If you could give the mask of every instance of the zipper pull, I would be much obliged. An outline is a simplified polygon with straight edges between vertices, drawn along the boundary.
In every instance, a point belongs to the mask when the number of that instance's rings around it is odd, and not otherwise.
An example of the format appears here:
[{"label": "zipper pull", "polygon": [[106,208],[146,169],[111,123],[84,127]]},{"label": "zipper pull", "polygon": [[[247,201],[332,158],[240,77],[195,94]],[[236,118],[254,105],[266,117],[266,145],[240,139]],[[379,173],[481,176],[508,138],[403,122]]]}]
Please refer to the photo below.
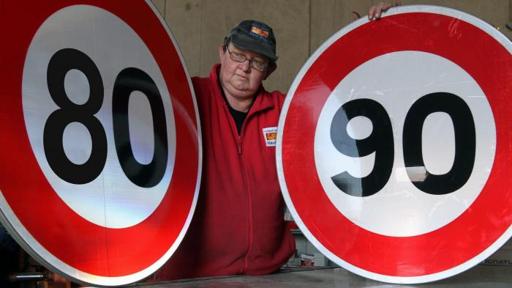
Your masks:
[{"label": "zipper pull", "polygon": [[242,153],[242,144],[239,140],[237,143],[237,150],[239,155],[243,154]]}]

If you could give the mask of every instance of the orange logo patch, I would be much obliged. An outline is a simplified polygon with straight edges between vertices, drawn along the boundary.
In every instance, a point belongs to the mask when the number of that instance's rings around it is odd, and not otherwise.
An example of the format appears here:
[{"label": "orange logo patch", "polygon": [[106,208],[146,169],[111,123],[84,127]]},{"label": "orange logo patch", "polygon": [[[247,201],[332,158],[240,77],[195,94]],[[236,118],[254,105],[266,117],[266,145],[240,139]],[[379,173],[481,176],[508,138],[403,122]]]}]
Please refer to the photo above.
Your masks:
[{"label": "orange logo patch", "polygon": [[259,28],[254,26],[251,28],[251,32],[256,34],[262,37],[267,38],[269,37],[269,32],[261,29],[262,28]]},{"label": "orange logo patch", "polygon": [[276,146],[277,134],[277,127],[268,127],[262,129],[265,142],[267,147],[274,147]]}]

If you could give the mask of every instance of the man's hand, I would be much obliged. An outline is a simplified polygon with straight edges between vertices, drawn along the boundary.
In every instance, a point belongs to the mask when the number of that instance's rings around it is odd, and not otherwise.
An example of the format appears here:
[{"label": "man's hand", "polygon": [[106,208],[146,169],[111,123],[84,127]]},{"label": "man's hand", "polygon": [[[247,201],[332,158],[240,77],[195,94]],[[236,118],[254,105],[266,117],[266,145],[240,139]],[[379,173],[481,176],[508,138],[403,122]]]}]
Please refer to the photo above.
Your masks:
[{"label": "man's hand", "polygon": [[371,6],[368,13],[368,17],[370,21],[375,20],[381,18],[383,12],[387,11],[389,8],[400,5],[400,1],[393,1],[393,3],[385,2],[384,1],[372,6]]},{"label": "man's hand", "polygon": [[71,288],[71,283],[68,279],[61,275],[57,273],[50,272],[48,277],[51,283],[51,287]]}]

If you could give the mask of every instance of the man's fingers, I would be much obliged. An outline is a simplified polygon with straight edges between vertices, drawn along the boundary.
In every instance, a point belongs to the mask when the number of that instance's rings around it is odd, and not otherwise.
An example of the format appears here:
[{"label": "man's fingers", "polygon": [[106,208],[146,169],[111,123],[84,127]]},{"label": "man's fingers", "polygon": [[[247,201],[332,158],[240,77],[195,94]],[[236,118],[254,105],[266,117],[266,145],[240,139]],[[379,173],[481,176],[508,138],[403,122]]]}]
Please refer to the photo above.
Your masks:
[{"label": "man's fingers", "polygon": [[394,4],[386,2],[381,2],[377,4],[372,6],[369,10],[368,16],[369,20],[373,20],[381,18],[383,12],[387,11],[390,8],[394,6],[396,6],[400,4],[400,1],[395,1],[395,3]]},{"label": "man's fingers", "polygon": [[369,20],[374,20],[376,15],[377,6],[376,5],[372,5],[374,6],[371,6],[369,10],[368,15]]}]

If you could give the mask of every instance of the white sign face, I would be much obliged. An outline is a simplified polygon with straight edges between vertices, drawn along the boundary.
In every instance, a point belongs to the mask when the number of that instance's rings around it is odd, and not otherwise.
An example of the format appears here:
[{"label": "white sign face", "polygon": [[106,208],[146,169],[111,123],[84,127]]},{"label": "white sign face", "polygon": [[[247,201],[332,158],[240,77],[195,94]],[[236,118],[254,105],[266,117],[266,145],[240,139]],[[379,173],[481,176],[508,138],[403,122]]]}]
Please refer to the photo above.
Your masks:
[{"label": "white sign face", "polygon": [[[475,81],[460,67],[452,62],[430,53],[411,51],[400,51],[376,57],[356,68],[342,80],[332,92],[322,108],[316,129],[315,144],[315,162],[319,177],[326,194],[339,211],[358,226],[378,234],[399,237],[415,236],[433,231],[444,226],[454,220],[471,205],[487,181],[494,159],[496,139],[493,115],[485,95]],[[428,115],[421,128],[422,154],[425,165],[421,167],[406,167],[404,163],[404,153],[402,145],[395,145],[392,172],[389,179],[380,192],[367,197],[354,196],[340,191],[331,178],[345,172],[356,178],[363,178],[372,173],[376,156],[374,152],[364,157],[351,157],[339,152],[331,139],[331,124],[337,111],[342,110],[342,105],[355,99],[371,98],[381,104],[388,113],[392,127],[392,138],[397,143],[403,143],[404,120],[412,105],[424,96],[439,91],[461,96],[471,111],[477,139],[473,172],[462,187],[451,193],[440,195],[425,193],[412,184],[411,178],[425,179],[427,172],[436,175],[443,175],[449,173],[453,166],[456,152],[454,124],[450,115],[445,112],[434,112]],[[350,139],[361,140],[371,138],[373,130],[372,120],[363,116],[358,116],[351,119],[346,127]],[[399,68],[389,72],[390,63]],[[377,146],[380,139],[375,139]],[[357,133],[363,133],[359,138]]]},{"label": "white sign face", "polygon": [[479,19],[455,10],[429,6],[396,7],[380,21],[359,20],[336,33],[317,50],[304,66],[295,80],[286,98],[278,129],[276,159],[283,196],[294,219],[307,238],[324,254],[337,264],[357,274],[380,281],[396,283],[424,283],[449,277],[472,267],[493,253],[512,236],[512,182],[509,164],[512,159],[511,108],[512,44],[499,32]]},{"label": "white sign face", "polygon": [[[1,61],[6,72],[2,89],[3,103],[0,107],[0,133],[9,136],[1,138],[0,165],[0,220],[22,247],[42,264],[79,282],[104,286],[129,284],[147,277],[164,264],[177,249],[190,224],[198,197],[202,158],[199,119],[192,84],[172,35],[149,1],[132,1],[129,6],[118,1],[59,1],[52,4],[41,2],[24,4],[3,2],[0,11],[0,23],[4,28],[17,22],[19,27],[6,31],[3,37],[18,40],[0,48],[0,54],[10,56]],[[32,11],[31,17],[26,18],[26,11]]]},{"label": "white sign face", "polygon": [[[143,41],[127,24],[114,14],[94,6],[76,5],[62,9],[52,15],[41,25],[33,39],[28,51],[23,75],[23,107],[26,126],[32,149],[44,174],[59,197],[74,211],[92,223],[109,228],[126,228],[137,224],[144,220],[157,208],[167,190],[174,165],[176,140],[171,98],[158,65]],[[164,121],[166,125],[167,145],[166,167],[161,180],[155,186],[143,188],[130,180],[123,171],[116,149],[113,124],[113,99],[114,83],[119,73],[127,67],[137,67],[149,75],[160,94],[166,118],[153,120],[151,105],[146,96],[137,89],[130,93],[128,103],[128,116],[130,145],[135,161],[146,165],[151,162],[155,152],[154,121]],[[48,162],[45,151],[55,147],[45,147],[43,139],[49,128],[45,129],[50,115],[56,111],[80,110],[91,97],[102,98],[103,105],[88,116],[69,118],[69,125],[65,126],[60,139],[50,139],[54,142],[63,141],[64,154],[59,157],[67,157],[73,164],[82,165],[91,157],[93,139],[87,123],[91,119],[96,119],[103,128],[107,144],[106,160],[93,169],[100,170],[95,179],[86,183],[71,183],[57,175]],[[70,69],[62,80],[66,96],[73,103],[69,108],[59,107],[52,98],[51,93],[58,93],[49,90],[46,76],[50,60],[64,47],[68,49],[75,49],[87,55],[96,67],[102,80],[103,93],[95,95],[90,86],[92,79],[76,68]],[[101,23],[101,29],[94,25],[80,25],[84,23]],[[94,35],[95,42],[90,40],[90,35]],[[97,43],[109,43],[108,46]],[[106,193],[97,193],[102,190]]]}]

